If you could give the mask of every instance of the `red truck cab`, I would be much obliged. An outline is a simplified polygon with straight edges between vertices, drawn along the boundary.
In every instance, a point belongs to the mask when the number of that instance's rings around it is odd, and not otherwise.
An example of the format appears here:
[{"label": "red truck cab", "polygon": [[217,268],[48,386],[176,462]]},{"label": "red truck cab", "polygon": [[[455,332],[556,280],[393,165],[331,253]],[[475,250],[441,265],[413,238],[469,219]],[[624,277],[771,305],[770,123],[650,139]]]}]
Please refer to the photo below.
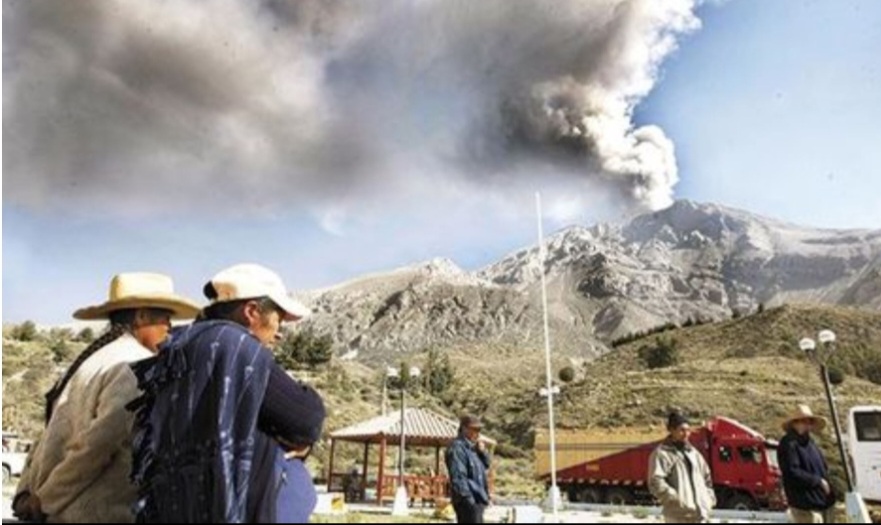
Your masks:
[{"label": "red truck cab", "polygon": [[733,420],[722,417],[717,417],[695,432],[691,439],[692,444],[701,451],[708,461],[712,474],[717,497],[722,508],[749,510],[763,508],[779,510],[786,507],[781,488],[782,484],[782,476],[777,460],[777,443],[766,439],[755,431]]},{"label": "red truck cab", "polygon": [[[733,420],[716,416],[704,426],[693,430],[690,441],[702,454],[710,466],[719,508],[746,510],[781,510],[787,508],[782,489],[781,472],[777,463],[777,443],[766,439],[755,431]],[[586,440],[570,440],[557,450],[559,455],[577,451],[589,460],[578,462],[568,462],[568,466],[557,470],[558,484],[562,492],[568,494],[571,501],[620,505],[649,503],[653,501],[647,486],[650,454],[662,443],[656,440],[640,443],[611,443],[607,440],[590,440],[589,433],[585,432]],[[537,441],[536,448],[537,458],[548,455],[545,442],[540,447]],[[545,471],[539,475],[549,483],[549,474]]]}]

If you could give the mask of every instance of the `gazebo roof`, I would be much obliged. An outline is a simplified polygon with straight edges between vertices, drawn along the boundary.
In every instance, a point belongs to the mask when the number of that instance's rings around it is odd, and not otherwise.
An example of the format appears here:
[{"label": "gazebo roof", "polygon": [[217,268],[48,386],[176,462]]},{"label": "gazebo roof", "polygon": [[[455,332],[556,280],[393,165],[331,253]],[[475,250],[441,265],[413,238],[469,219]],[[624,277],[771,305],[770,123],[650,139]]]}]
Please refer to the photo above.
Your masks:
[{"label": "gazebo roof", "polygon": [[[408,445],[417,446],[448,446],[458,435],[458,422],[424,409],[412,408],[405,410],[404,421],[405,437]],[[395,445],[400,440],[401,432],[401,415],[399,411],[385,416],[380,416],[331,433],[330,437],[335,440],[353,442],[378,444],[385,438],[389,445]],[[481,440],[489,444],[497,444],[494,440],[482,436]]]}]

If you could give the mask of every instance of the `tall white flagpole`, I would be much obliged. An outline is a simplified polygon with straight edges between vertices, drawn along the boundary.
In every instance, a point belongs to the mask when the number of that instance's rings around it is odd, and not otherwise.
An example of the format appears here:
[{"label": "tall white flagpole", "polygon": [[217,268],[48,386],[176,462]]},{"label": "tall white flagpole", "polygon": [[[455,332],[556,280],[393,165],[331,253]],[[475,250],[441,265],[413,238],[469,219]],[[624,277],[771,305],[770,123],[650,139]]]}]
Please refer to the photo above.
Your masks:
[{"label": "tall white flagpole", "polygon": [[546,250],[543,239],[541,199],[540,193],[536,193],[536,200],[538,231],[539,257],[543,314],[545,353],[546,361],[547,397],[549,424],[550,466],[551,474],[551,487],[549,495],[553,516],[554,523],[559,523],[559,505],[560,495],[557,483],[556,452],[554,406],[554,389],[553,384],[547,296],[545,272]]}]

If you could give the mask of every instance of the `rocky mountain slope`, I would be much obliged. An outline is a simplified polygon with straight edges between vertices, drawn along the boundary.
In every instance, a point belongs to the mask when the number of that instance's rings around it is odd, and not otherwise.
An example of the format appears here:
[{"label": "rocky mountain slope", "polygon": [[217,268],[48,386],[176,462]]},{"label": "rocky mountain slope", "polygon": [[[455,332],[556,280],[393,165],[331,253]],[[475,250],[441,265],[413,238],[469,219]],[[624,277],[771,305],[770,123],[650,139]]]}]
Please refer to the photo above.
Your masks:
[{"label": "rocky mountain slope", "polygon": [[840,304],[881,310],[881,231],[841,231],[804,228],[719,206],[680,201],[667,210],[637,217],[626,224],[566,228],[545,240],[546,258],[542,264],[539,246],[528,247],[476,272],[467,272],[445,258],[365,278],[306,294],[317,314],[305,325],[333,337],[340,353],[352,359],[389,361],[399,354],[435,347],[462,347],[490,342],[539,349],[541,344],[540,270],[547,274],[550,318],[554,347],[563,354],[589,359],[604,352],[610,339],[670,322],[683,323],[689,320],[719,320],[756,310],[761,304],[771,306],[789,302]]}]

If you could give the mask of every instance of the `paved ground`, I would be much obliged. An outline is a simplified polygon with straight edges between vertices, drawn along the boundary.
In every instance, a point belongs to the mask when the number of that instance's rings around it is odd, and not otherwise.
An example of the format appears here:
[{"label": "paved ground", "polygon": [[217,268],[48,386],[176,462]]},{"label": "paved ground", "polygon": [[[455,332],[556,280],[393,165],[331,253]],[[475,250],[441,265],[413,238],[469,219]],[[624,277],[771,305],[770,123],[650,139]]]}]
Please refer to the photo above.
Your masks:
[{"label": "paved ground", "polygon": [[[649,516],[647,512],[641,511],[626,513],[607,510],[600,512],[561,512],[560,517],[560,523],[658,523],[662,520],[655,516]],[[315,521],[323,523],[381,523],[389,521],[388,510],[378,509],[372,506],[350,506],[348,515],[324,516],[318,516]],[[494,523],[505,522],[513,507],[495,506],[488,509],[486,516],[487,522]],[[2,515],[4,523],[13,520],[10,505],[15,485],[3,485],[3,511]],[[431,509],[414,509],[413,514],[414,520],[402,519],[397,521],[403,523],[414,521],[424,522],[437,521],[431,519]],[[725,523],[738,523],[734,520],[724,520]],[[758,523],[754,521],[741,521],[741,523]],[[550,518],[549,514],[545,516],[546,520]]]},{"label": "paved ground", "polygon": [[[609,508],[595,511],[564,511],[559,514],[559,523],[640,523],[653,524],[662,522],[659,513],[659,509],[642,509],[626,510]],[[422,523],[433,522],[438,523],[444,521],[433,519],[431,509],[413,508],[410,521],[404,518],[392,519],[389,515],[389,509],[381,509],[371,505],[348,505],[346,514],[318,516],[315,520],[325,523],[368,523],[391,522],[404,523],[411,522]],[[488,523],[506,523],[515,507],[507,506],[495,506],[488,509],[485,518]],[[734,516],[726,515],[714,521],[716,523],[767,523],[759,520],[734,519]],[[769,516],[778,522],[786,521],[781,515]],[[548,523],[552,522],[550,514],[544,514],[543,519]]]}]

